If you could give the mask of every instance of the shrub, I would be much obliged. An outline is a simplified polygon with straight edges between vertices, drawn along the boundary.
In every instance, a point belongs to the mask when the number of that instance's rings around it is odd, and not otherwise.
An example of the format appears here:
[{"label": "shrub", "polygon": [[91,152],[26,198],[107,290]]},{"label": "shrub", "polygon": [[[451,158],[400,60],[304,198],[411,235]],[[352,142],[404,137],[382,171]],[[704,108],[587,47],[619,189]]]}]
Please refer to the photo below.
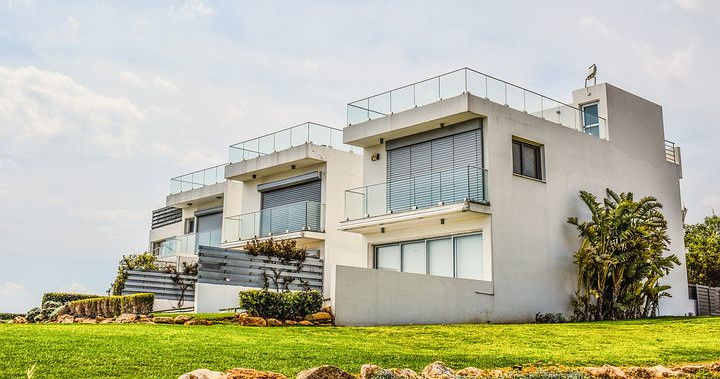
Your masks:
[{"label": "shrub", "polygon": [[67,293],[52,292],[43,294],[42,299],[42,308],[47,308],[45,304],[50,301],[59,303],[64,304],[77,300],[100,297],[99,295],[82,294],[74,293]]},{"label": "shrub", "polygon": [[140,314],[150,314],[153,308],[154,294],[150,293],[142,293],[138,294],[123,296],[108,296],[74,301],[68,304],[71,312],[77,316],[88,317],[94,317],[98,316],[107,317],[116,317],[123,313]]},{"label": "shrub", "polygon": [[157,258],[148,252],[142,254],[123,256],[119,263],[117,275],[108,292],[109,295],[122,295],[122,290],[124,289],[128,274],[127,272],[131,270],[158,270],[157,262]]},{"label": "shrub", "polygon": [[0,320],[11,320],[15,318],[16,317],[20,316],[24,317],[25,315],[26,314],[16,313],[0,313]]},{"label": "shrub", "polygon": [[36,307],[31,309],[27,312],[26,313],[25,317],[28,322],[35,322],[36,317],[41,315],[42,313],[42,309],[38,307]]},{"label": "shrub", "polygon": [[240,306],[253,316],[266,318],[289,319],[293,319],[297,317],[302,317],[320,311],[322,306],[322,294],[318,291],[278,292],[263,290],[246,290],[239,293]]},{"label": "shrub", "polygon": [[565,323],[570,321],[561,313],[537,313],[535,317],[535,323]]}]

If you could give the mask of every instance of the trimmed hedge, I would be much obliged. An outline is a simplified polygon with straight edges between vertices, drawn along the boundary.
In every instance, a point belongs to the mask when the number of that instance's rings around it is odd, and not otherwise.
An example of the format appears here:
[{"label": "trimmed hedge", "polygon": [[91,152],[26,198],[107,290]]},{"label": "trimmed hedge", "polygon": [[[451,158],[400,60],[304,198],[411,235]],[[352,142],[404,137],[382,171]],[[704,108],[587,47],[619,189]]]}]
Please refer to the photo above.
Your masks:
[{"label": "trimmed hedge", "polygon": [[107,317],[115,317],[125,313],[136,314],[151,314],[153,308],[154,294],[150,293],[142,293],[124,296],[110,296],[86,299],[73,301],[68,304],[70,310],[74,315],[84,317],[94,317],[98,316]]},{"label": "trimmed hedge", "polygon": [[323,295],[318,291],[277,292],[264,290],[248,290],[239,292],[239,303],[240,307],[246,310],[252,316],[267,318],[274,318],[282,320],[288,319],[303,318],[310,314],[318,312],[322,309]]},{"label": "trimmed hedge", "polygon": [[61,304],[65,304],[73,301],[86,299],[91,298],[97,298],[101,296],[97,295],[86,294],[70,293],[61,293],[51,292],[49,293],[44,293],[42,297],[41,307],[44,308],[46,303],[51,301],[60,303]]},{"label": "trimmed hedge", "polygon": [[16,313],[0,313],[0,320],[11,320],[18,316],[20,316],[24,317],[25,315],[26,314]]}]

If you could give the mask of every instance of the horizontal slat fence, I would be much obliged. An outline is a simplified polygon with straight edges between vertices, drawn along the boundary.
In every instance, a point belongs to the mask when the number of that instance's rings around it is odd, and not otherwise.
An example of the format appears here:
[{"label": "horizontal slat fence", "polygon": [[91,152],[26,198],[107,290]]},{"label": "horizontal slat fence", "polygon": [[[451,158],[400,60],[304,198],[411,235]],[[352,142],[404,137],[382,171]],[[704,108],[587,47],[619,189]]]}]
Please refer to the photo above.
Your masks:
[{"label": "horizontal slat fence", "polygon": [[720,316],[720,287],[713,287],[691,284],[689,287],[689,295],[690,299],[697,300],[697,315],[701,316],[705,316],[709,315],[714,316]]},{"label": "horizontal slat fence", "polygon": [[[199,252],[198,283],[229,285],[262,288],[265,282],[264,273],[272,278],[273,274],[270,269],[284,270],[280,275],[281,278],[294,277],[306,282],[312,290],[322,291],[323,271],[323,259],[306,257],[299,272],[295,272],[296,266],[279,264],[277,259],[260,256],[253,256],[243,251],[201,246]],[[289,290],[303,290],[304,288],[298,280],[289,285]],[[270,288],[274,286],[272,279],[268,279]],[[307,251],[310,256],[314,252]]]},{"label": "horizontal slat fence", "polygon": [[[179,300],[181,295],[181,287],[172,281],[172,274],[158,271],[129,270],[125,286],[122,292],[125,295],[140,293],[154,293],[156,298],[160,299]],[[192,285],[186,289],[184,296],[184,301],[190,302],[194,302],[194,284],[198,280],[193,276],[188,276],[182,275],[181,278],[192,283]]]}]

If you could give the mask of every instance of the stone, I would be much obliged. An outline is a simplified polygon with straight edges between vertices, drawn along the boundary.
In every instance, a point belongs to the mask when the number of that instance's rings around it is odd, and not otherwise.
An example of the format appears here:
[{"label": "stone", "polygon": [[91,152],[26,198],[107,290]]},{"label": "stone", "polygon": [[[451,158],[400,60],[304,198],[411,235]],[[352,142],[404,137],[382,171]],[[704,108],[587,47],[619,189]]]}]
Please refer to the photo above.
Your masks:
[{"label": "stone", "polygon": [[307,320],[302,320],[304,321],[300,321],[298,324],[302,326],[311,326],[315,325],[311,322]]},{"label": "stone", "polygon": [[305,316],[305,320],[313,322],[318,323],[332,322],[333,318],[331,314],[327,312],[319,312]]},{"label": "stone", "polygon": [[105,320],[105,317],[100,316],[96,316],[96,318],[95,319],[97,323],[100,323]]},{"label": "stone", "polygon": [[107,318],[103,320],[99,323],[102,324],[110,324],[114,322],[114,319],[112,318]]},{"label": "stone", "polygon": [[203,325],[208,326],[213,324],[213,322],[208,320],[192,319],[185,322],[184,325],[188,326],[195,325]]},{"label": "stone", "polygon": [[173,324],[174,322],[173,318],[171,317],[155,317],[151,320],[155,323],[158,324]]},{"label": "stone", "polygon": [[297,321],[291,320],[285,320],[284,323],[285,325],[290,326],[294,326],[298,324]]},{"label": "stone", "polygon": [[82,320],[83,325],[84,324],[96,324],[97,322],[98,321],[94,318],[86,318]]},{"label": "stone", "polygon": [[484,370],[476,368],[477,367],[467,367],[456,372],[456,376],[461,377],[482,377],[486,375]]},{"label": "stone", "polygon": [[708,369],[712,371],[720,371],[720,362],[713,362],[715,363],[711,363],[705,366]]},{"label": "stone", "polygon": [[444,363],[440,361],[436,361],[428,365],[422,370],[421,375],[423,378],[430,379],[450,379],[454,378],[455,374],[453,370],[447,367]]},{"label": "stone", "polygon": [[279,320],[272,318],[268,318],[267,321],[267,325],[272,327],[273,326],[282,326],[282,322]]},{"label": "stone", "polygon": [[186,322],[191,320],[192,318],[191,316],[185,315],[178,315],[173,320],[175,324],[183,324]]},{"label": "stone", "polygon": [[81,317],[77,317],[75,318],[74,319],[74,323],[83,323],[86,319],[87,318]]},{"label": "stone", "polygon": [[490,375],[494,377],[500,377],[504,375],[504,373],[503,371],[498,369],[495,369],[490,371]]},{"label": "stone", "polygon": [[651,377],[658,378],[674,377],[682,374],[681,372],[669,369],[661,365],[650,367],[645,369]]},{"label": "stone", "polygon": [[134,314],[122,314],[116,318],[116,323],[131,323],[136,321],[138,317]]},{"label": "stone", "polygon": [[184,374],[177,379],[224,379],[227,377],[223,373],[206,369],[200,369]]},{"label": "stone", "polygon": [[701,365],[687,365],[680,367],[679,370],[685,373],[690,374],[694,374],[699,371],[705,368],[705,366]]},{"label": "stone", "polygon": [[12,319],[12,323],[21,324],[27,324],[27,321],[25,317],[21,316],[17,316]]},{"label": "stone", "polygon": [[301,372],[297,374],[296,379],[355,379],[354,376],[342,370],[337,367],[329,365],[325,365],[317,367],[308,369]]},{"label": "stone", "polygon": [[58,315],[57,322],[59,323],[66,324],[73,323],[74,321],[74,316],[69,314],[64,314],[59,316]]},{"label": "stone", "polygon": [[360,379],[420,379],[420,377],[415,371],[408,369],[384,369],[378,366],[374,365],[366,364],[361,367]]},{"label": "stone", "polygon": [[146,315],[139,315],[136,320],[136,322],[141,323],[153,323],[152,318]]},{"label": "stone", "polygon": [[278,373],[266,371],[261,371],[249,369],[241,368],[236,368],[226,371],[224,375],[226,379],[288,379],[285,375]]},{"label": "stone", "polygon": [[267,326],[267,322],[264,318],[258,317],[251,317],[250,316],[243,318],[241,321],[241,325],[246,326],[253,326],[262,327]]},{"label": "stone", "polygon": [[596,377],[606,378],[613,379],[623,379],[628,377],[623,370],[618,367],[609,365],[604,365],[601,367],[592,367],[585,369],[591,376]]},{"label": "stone", "polygon": [[321,309],[322,311],[327,313],[332,314],[332,307],[328,305],[327,306],[323,306]]}]

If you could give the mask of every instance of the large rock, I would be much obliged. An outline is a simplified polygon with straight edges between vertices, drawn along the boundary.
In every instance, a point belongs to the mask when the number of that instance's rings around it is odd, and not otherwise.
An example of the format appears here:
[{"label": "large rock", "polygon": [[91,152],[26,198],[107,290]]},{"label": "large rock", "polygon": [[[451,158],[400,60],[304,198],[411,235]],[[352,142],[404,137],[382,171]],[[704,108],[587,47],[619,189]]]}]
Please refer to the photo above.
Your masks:
[{"label": "large rock", "polygon": [[192,320],[192,317],[187,315],[179,315],[174,318],[174,323],[177,324],[183,324],[188,321]]},{"label": "large rock", "polygon": [[21,316],[17,316],[13,318],[12,323],[21,324],[27,324],[27,321],[25,317]]},{"label": "large rock", "polygon": [[355,379],[355,377],[349,373],[345,372],[337,367],[329,365],[325,365],[305,370],[299,373],[296,377],[296,379]]},{"label": "large rock", "polygon": [[477,367],[468,367],[455,372],[456,376],[461,377],[468,377],[470,378],[475,377],[473,378],[483,377],[487,375],[484,370],[476,368]]},{"label": "large rock", "polygon": [[453,370],[447,367],[444,363],[440,361],[436,361],[426,366],[422,371],[421,376],[427,379],[450,379],[454,378],[455,374]]},{"label": "large rock", "polygon": [[624,379],[628,377],[623,370],[618,367],[609,365],[604,365],[601,367],[591,367],[586,369],[587,373],[594,377],[597,377],[611,379]]},{"label": "large rock", "polygon": [[69,314],[65,314],[58,316],[57,321],[59,323],[61,323],[66,324],[75,322],[74,321],[74,316]]},{"label": "large rock", "polygon": [[87,324],[96,324],[97,322],[98,321],[94,318],[86,318],[82,320],[82,323]]},{"label": "large rock", "polygon": [[265,371],[261,371],[249,369],[241,368],[237,368],[226,371],[224,375],[226,379],[288,379],[285,375],[273,372]]},{"label": "large rock", "polygon": [[679,368],[679,370],[685,373],[690,374],[694,374],[699,371],[704,369],[706,367],[702,365],[684,365]]},{"label": "large rock", "polygon": [[288,326],[293,326],[298,324],[298,322],[293,320],[286,320],[285,319],[284,324]]},{"label": "large rock", "polygon": [[177,379],[224,379],[227,377],[223,373],[206,369],[200,369],[184,374]]},{"label": "large rock", "polygon": [[378,366],[374,365],[366,364],[361,367],[360,379],[420,379],[420,377],[415,371],[408,369],[384,369]]},{"label": "large rock", "polygon": [[136,321],[138,317],[134,314],[130,314],[126,313],[127,314],[122,314],[116,318],[116,322],[119,323],[131,323]]},{"label": "large rock", "polygon": [[184,325],[188,326],[193,325],[203,325],[208,326],[213,324],[213,322],[208,320],[195,319],[191,319],[191,320],[185,322]]},{"label": "large rock", "polygon": [[112,318],[107,318],[103,320],[99,323],[102,324],[109,324],[114,323],[115,320]]},{"label": "large rock", "polygon": [[327,323],[332,322],[333,318],[331,314],[327,312],[319,312],[305,316],[305,320],[316,323]]},{"label": "large rock", "polygon": [[282,326],[282,322],[279,320],[272,318],[268,318],[267,321],[267,325],[272,327],[273,326]]},{"label": "large rock", "polygon": [[267,326],[267,322],[264,318],[260,317],[252,317],[248,316],[241,319],[241,325],[246,326],[255,326],[262,327]]},{"label": "large rock", "polygon": [[174,322],[173,318],[171,317],[155,317],[151,320],[155,323],[158,324],[173,324]]},{"label": "large rock", "polygon": [[650,367],[632,367],[627,369],[627,372],[631,374],[631,376],[635,377],[648,378],[661,378],[674,377],[684,374],[680,371],[672,370],[660,365],[656,366]]},{"label": "large rock", "polygon": [[314,325],[313,322],[307,320],[303,320],[298,323],[298,324],[302,326],[312,326]]}]

